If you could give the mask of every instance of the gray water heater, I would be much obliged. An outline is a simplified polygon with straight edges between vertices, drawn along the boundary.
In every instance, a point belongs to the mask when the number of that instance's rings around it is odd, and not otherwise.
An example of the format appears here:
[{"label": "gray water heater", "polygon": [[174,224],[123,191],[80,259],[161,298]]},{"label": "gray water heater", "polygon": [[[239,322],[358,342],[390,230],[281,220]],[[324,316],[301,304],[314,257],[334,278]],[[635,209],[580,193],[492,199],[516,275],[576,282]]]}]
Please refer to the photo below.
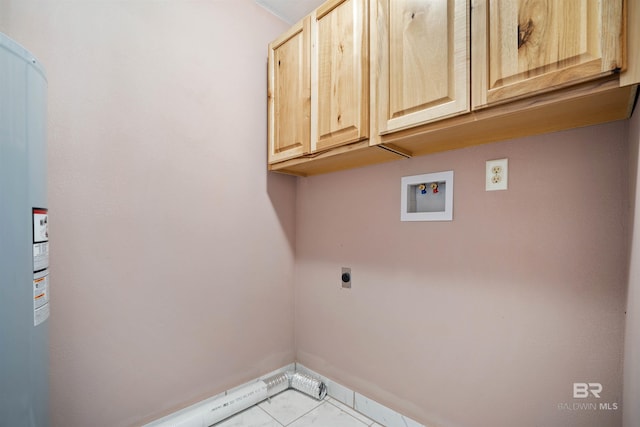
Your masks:
[{"label": "gray water heater", "polygon": [[48,321],[49,315],[49,239],[46,178],[46,77],[43,69],[37,60],[26,50],[0,32],[0,427],[45,427],[49,425],[48,369],[49,365]]}]

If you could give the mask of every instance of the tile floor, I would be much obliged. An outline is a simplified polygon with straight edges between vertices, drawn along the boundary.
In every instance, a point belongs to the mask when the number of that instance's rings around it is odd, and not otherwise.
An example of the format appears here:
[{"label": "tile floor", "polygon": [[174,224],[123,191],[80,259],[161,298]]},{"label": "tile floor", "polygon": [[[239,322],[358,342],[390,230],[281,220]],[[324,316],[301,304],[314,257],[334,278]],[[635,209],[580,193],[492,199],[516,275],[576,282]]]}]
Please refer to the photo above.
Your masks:
[{"label": "tile floor", "polygon": [[340,402],[328,396],[323,401],[318,401],[296,390],[289,389],[271,398],[215,425],[217,427],[311,427],[363,427],[367,426],[376,427],[382,427],[381,425],[348,407]]}]

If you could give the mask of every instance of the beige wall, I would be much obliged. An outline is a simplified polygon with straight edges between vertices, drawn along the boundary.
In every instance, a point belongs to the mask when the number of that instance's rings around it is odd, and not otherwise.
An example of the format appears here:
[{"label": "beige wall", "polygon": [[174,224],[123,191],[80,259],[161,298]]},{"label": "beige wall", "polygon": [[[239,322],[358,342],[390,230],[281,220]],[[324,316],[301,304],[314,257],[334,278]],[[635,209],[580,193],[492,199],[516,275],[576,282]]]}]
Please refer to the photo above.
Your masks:
[{"label": "beige wall", "polygon": [[[52,226],[51,402],[53,427],[130,426],[212,394],[295,360],[293,324],[298,361],[420,421],[444,426],[620,426],[623,411],[559,411],[558,403],[572,403],[572,382],[601,382],[605,389],[599,402],[622,403],[622,348],[627,262],[627,131],[638,146],[638,114],[631,125],[620,123],[483,146],[394,163],[299,180],[265,173],[265,44],[288,27],[248,0],[168,1],[0,0],[0,29],[27,47],[45,64],[49,79],[49,191]],[[455,170],[454,222],[404,223],[399,222],[400,177],[440,170]],[[510,189],[505,192],[484,192],[484,160],[510,158]],[[638,262],[632,261],[628,319],[638,315]],[[626,360],[635,381],[625,381],[628,401],[637,402],[638,366]],[[341,266],[353,267],[353,290],[339,289]],[[627,326],[627,352],[638,352],[638,328]],[[627,411],[625,427],[637,425],[638,412]]]},{"label": "beige wall", "polygon": [[[371,167],[299,180],[297,193],[296,304],[297,361],[423,423],[439,426],[600,427],[621,425],[622,410],[571,411],[558,409],[559,403],[573,404],[573,382],[601,382],[604,388],[601,399],[585,399],[590,402],[622,403],[622,350],[627,260],[627,228],[628,154],[625,121],[612,124],[460,150]],[[400,222],[400,179],[404,176],[448,170],[455,172],[454,222]],[[484,190],[485,160],[509,157],[509,191],[488,192]],[[353,289],[340,289],[340,267],[352,267]]]},{"label": "beige wall", "polygon": [[625,333],[624,364],[624,410],[623,427],[635,427],[640,425],[640,380],[640,191],[640,176],[639,172],[640,154],[639,150],[640,142],[640,114],[637,107],[634,115],[629,122],[630,170],[630,198],[632,210],[630,234],[631,240],[629,280],[627,303],[627,317]]},{"label": "beige wall", "polygon": [[0,11],[3,13],[0,13],[0,28],[4,33],[8,27],[8,15],[10,14],[10,10],[9,8],[12,0],[0,0]]},{"label": "beige wall", "polygon": [[46,66],[49,83],[49,195],[52,225],[51,403],[53,427],[128,426],[203,397],[207,397],[293,361],[293,291],[295,179],[266,173],[266,43],[288,27],[250,0],[118,1],[2,0],[3,31],[32,51]]}]

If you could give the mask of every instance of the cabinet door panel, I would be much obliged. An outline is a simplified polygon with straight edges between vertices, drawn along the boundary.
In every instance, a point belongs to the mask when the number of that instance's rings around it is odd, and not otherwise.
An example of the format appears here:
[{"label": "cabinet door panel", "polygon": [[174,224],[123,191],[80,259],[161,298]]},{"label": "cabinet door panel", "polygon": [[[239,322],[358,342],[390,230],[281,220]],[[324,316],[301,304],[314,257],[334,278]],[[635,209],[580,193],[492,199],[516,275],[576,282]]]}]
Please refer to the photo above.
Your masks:
[{"label": "cabinet door panel", "polygon": [[376,48],[378,75],[377,83],[378,123],[380,134],[469,111],[469,45],[468,2],[464,0],[429,2],[418,0],[377,0],[375,14],[377,43]]},{"label": "cabinet door panel", "polygon": [[269,162],[272,163],[300,156],[308,153],[310,148],[310,42],[309,29],[310,19],[308,17],[277,40],[270,44],[269,55],[269,103],[268,107],[269,119]]},{"label": "cabinet door panel", "polygon": [[[448,56],[449,38],[448,25],[449,19],[448,8],[445,2],[429,3],[412,0],[399,0],[390,2],[389,20],[390,50],[390,116],[395,117],[439,101],[448,96]],[[424,43],[430,40],[437,40],[441,46]]]},{"label": "cabinet door panel", "polygon": [[474,91],[472,96],[474,108],[593,79],[621,69],[623,65],[622,41],[622,0],[477,0],[472,11],[473,29],[473,45],[472,62]]},{"label": "cabinet door panel", "polygon": [[367,15],[364,0],[329,1],[315,12],[312,31],[314,41],[312,49],[312,97],[313,101],[312,112],[312,136],[311,147],[312,151],[320,151],[336,146],[358,141],[368,137],[368,26],[366,21]]}]

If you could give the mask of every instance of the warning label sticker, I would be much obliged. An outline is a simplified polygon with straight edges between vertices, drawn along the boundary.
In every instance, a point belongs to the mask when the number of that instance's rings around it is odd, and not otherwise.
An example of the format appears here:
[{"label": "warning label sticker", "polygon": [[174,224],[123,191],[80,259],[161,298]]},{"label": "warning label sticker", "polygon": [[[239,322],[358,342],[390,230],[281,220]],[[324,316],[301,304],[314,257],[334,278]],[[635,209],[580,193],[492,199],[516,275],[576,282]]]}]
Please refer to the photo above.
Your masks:
[{"label": "warning label sticker", "polygon": [[49,282],[48,269],[34,274],[33,286],[34,304],[34,326],[37,326],[45,321],[49,318],[50,311],[49,304]]},{"label": "warning label sticker", "polygon": [[43,208],[33,208],[33,271],[36,272],[49,268],[49,249],[48,226],[48,210]]}]

